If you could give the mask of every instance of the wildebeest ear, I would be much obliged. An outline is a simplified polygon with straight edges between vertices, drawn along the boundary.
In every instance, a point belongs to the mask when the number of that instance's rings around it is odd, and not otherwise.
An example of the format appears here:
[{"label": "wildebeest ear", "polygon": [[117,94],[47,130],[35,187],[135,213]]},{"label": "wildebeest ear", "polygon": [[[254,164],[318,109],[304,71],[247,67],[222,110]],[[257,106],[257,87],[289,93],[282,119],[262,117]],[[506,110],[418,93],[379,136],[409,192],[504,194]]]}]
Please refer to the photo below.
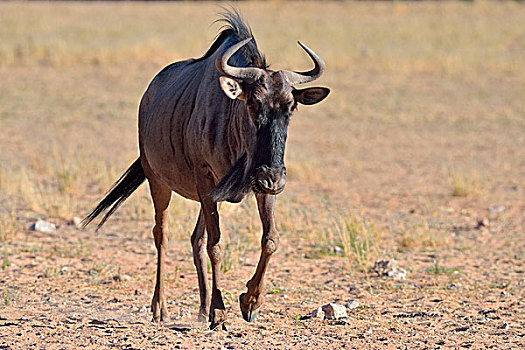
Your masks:
[{"label": "wildebeest ear", "polygon": [[312,105],[320,102],[327,97],[330,92],[329,88],[321,87],[311,87],[313,88],[299,89],[294,89],[293,92],[294,97],[297,102],[306,105]]},{"label": "wildebeest ear", "polygon": [[234,79],[225,76],[221,76],[219,79],[221,88],[224,92],[229,98],[234,99],[238,98],[243,100],[245,99],[245,95],[240,84]]}]

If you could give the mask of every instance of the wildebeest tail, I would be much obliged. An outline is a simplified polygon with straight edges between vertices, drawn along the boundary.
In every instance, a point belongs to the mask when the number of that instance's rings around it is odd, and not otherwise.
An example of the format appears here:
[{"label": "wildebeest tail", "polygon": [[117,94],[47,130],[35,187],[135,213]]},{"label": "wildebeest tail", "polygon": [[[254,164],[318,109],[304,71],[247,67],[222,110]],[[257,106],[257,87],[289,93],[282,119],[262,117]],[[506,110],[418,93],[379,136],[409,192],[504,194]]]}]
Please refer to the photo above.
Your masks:
[{"label": "wildebeest tail", "polygon": [[109,208],[109,209],[97,226],[97,231],[118,208],[146,179],[140,158],[138,158],[123,174],[112,187],[102,201],[98,204],[96,208],[83,219],[81,223],[82,228],[84,228],[98,216]]}]

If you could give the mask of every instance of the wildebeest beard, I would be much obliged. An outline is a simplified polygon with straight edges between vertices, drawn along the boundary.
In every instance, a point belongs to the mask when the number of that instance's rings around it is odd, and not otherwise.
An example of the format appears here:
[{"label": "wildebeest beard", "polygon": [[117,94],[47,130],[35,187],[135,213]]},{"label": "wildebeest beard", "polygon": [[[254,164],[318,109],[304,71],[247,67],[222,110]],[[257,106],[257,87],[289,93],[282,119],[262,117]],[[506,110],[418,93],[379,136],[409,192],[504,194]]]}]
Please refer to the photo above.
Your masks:
[{"label": "wildebeest beard", "polygon": [[228,172],[219,182],[211,192],[210,195],[213,201],[217,202],[222,201],[226,201],[234,203],[238,203],[249,193],[252,188],[252,177],[253,173],[249,159],[246,152],[235,162]]}]

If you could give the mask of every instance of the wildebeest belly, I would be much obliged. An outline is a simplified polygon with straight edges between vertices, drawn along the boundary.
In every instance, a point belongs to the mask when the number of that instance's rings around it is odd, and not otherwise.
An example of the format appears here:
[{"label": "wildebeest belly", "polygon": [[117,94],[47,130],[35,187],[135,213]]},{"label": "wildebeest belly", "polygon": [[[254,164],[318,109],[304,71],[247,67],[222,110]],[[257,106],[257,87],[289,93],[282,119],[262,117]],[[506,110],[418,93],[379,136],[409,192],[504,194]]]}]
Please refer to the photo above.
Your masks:
[{"label": "wildebeest belly", "polygon": [[167,114],[162,111],[153,111],[150,109],[147,114],[139,116],[139,140],[141,156],[145,159],[152,173],[160,180],[177,193],[189,199],[198,200],[198,196],[194,176],[193,167],[188,156],[188,151],[185,146],[183,122],[181,116]]}]

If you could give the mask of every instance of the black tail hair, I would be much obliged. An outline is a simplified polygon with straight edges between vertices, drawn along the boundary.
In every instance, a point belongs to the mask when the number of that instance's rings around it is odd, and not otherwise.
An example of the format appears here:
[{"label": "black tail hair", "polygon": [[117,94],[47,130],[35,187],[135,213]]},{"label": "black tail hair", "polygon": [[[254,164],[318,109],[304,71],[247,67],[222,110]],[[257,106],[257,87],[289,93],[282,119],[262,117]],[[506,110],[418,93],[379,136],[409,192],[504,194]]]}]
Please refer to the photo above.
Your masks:
[{"label": "black tail hair", "polygon": [[96,217],[109,208],[109,211],[104,216],[97,226],[97,231],[118,208],[146,179],[144,171],[142,167],[140,157],[124,172],[124,173],[115,183],[104,198],[91,213],[84,218],[81,223],[81,227],[84,228],[96,218]]}]

